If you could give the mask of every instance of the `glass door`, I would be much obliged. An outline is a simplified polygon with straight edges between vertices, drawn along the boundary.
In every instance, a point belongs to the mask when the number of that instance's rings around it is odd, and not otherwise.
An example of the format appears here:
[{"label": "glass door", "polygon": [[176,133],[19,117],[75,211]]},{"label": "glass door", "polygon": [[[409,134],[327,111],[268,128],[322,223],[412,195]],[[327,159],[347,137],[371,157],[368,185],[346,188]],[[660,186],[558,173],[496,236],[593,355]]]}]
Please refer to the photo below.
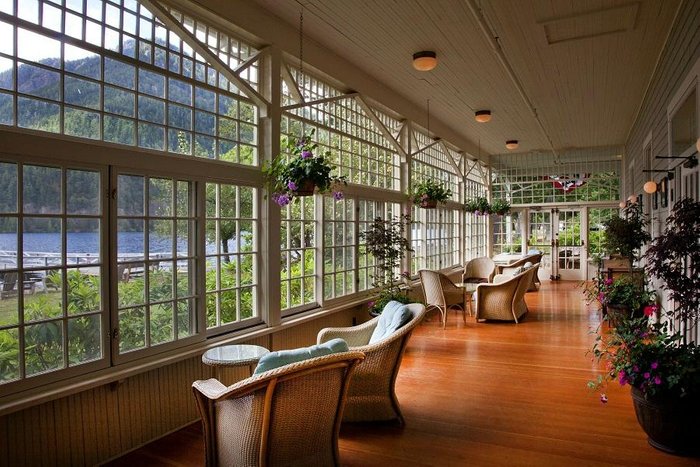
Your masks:
[{"label": "glass door", "polygon": [[528,241],[528,252],[531,250],[540,250],[543,254],[539,270],[540,276],[553,278],[556,274],[552,269],[553,264],[551,260],[552,244],[552,211],[529,211],[529,221],[528,230],[529,234]]},{"label": "glass door", "polygon": [[585,225],[581,209],[561,209],[554,212],[553,226],[556,228],[554,243],[553,260],[556,264],[554,277],[564,280],[584,280],[586,273],[587,255],[582,234],[582,225]]}]

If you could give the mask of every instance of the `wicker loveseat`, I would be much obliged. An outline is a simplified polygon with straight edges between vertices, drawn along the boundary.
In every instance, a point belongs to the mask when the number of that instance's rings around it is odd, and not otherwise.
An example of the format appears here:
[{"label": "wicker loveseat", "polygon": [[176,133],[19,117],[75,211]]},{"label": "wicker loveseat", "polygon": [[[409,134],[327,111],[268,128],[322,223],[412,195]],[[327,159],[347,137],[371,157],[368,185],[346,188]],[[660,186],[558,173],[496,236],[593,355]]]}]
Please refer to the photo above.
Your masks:
[{"label": "wicker loveseat", "polygon": [[537,291],[540,284],[540,281],[538,277],[539,267],[542,257],[542,253],[536,253],[527,255],[516,261],[506,266],[499,266],[499,274],[513,275],[517,269],[522,268],[528,263],[532,265],[536,265],[536,269],[532,276],[532,281],[527,291]]},{"label": "wicker loveseat", "polygon": [[499,274],[494,277],[494,282],[490,284],[478,284],[476,292],[476,320],[492,320],[513,321],[517,324],[519,319],[529,311],[524,300],[525,294],[532,281],[532,276],[538,269],[534,266],[516,275]]},{"label": "wicker loveseat", "polygon": [[417,303],[407,305],[412,316],[410,320],[387,338],[372,344],[367,344],[377,324],[379,317],[354,327],[321,329],[317,337],[317,343],[322,343],[335,338],[343,338],[352,350],[364,352],[365,360],[357,367],[350,384],[343,419],[350,422],[396,420],[403,426],[404,421],[395,392],[395,382],[400,366],[403,354],[413,329],[420,323],[426,312],[425,306]]},{"label": "wicker loveseat", "polygon": [[258,374],[227,387],[215,379],[194,381],[193,389],[199,411],[203,421],[207,466],[258,465],[339,465],[337,440],[350,376],[364,356],[359,350],[326,355],[287,365]]}]

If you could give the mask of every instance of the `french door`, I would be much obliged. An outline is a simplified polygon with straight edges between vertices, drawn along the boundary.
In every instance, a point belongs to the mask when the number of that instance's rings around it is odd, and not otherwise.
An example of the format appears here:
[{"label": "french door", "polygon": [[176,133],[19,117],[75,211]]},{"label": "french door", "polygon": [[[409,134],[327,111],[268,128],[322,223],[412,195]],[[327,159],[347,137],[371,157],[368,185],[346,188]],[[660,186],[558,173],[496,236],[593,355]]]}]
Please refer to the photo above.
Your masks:
[{"label": "french door", "polygon": [[555,209],[553,213],[553,229],[555,233],[552,256],[556,271],[553,275],[563,280],[582,280],[586,277],[587,253],[585,246],[585,230],[581,228],[587,225],[584,209]]}]

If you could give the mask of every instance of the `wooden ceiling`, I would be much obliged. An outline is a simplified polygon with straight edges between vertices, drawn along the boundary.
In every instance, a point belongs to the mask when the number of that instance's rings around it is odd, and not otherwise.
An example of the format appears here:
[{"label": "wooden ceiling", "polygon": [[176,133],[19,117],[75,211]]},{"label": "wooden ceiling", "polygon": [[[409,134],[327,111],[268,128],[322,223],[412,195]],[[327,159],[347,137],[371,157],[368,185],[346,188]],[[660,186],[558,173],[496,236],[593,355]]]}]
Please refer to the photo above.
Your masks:
[{"label": "wooden ceiling", "polygon": [[[679,5],[679,0],[385,0],[254,0],[257,4],[295,29],[299,27],[300,10],[304,7],[304,37],[331,50],[419,107],[424,109],[429,98],[431,117],[491,154],[505,153],[504,142],[510,138],[521,141],[517,153],[621,145],[625,143]],[[437,69],[427,72],[415,71],[411,65],[412,53],[421,50],[436,50],[439,62]],[[474,110],[491,109],[493,116],[491,123],[481,124],[474,122]],[[322,70],[323,64],[310,63]]]}]

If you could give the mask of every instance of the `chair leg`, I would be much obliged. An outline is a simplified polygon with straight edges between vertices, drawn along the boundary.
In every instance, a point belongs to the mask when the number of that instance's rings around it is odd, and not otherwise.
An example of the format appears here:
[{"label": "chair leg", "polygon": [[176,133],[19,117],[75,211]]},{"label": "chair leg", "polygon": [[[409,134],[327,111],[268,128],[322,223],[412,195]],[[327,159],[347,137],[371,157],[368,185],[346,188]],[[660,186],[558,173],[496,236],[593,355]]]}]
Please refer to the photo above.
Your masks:
[{"label": "chair leg", "polygon": [[443,327],[443,331],[446,327],[447,308],[446,306],[443,310],[442,306],[440,309],[442,315]]}]

